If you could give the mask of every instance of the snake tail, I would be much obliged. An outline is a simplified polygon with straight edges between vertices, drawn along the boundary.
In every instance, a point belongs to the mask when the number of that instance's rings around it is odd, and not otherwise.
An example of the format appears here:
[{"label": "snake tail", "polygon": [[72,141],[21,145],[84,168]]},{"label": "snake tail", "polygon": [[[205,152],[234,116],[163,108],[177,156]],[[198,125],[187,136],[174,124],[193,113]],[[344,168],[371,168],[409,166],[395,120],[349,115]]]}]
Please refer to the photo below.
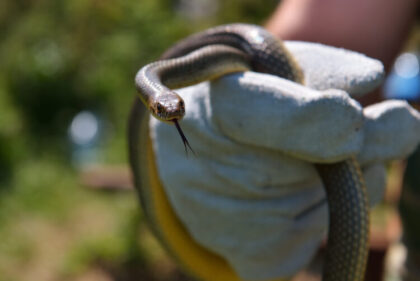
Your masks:
[{"label": "snake tail", "polygon": [[318,172],[324,184],[329,208],[329,227],[326,256],[323,273],[323,281],[356,281],[364,280],[365,271],[368,255],[369,219],[369,207],[365,185],[359,166],[359,165],[353,157],[345,161],[331,164],[319,164],[315,165]]}]

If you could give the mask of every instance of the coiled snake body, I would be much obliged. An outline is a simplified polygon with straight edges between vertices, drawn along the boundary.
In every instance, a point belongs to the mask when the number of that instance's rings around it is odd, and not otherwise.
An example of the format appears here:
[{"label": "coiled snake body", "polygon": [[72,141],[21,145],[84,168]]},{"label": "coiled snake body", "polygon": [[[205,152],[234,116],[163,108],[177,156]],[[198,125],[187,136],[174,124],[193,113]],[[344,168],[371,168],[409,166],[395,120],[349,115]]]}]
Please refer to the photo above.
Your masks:
[{"label": "coiled snake body", "polygon": [[[174,122],[181,135],[185,145],[189,145],[178,124],[185,112],[184,101],[170,88],[177,88],[216,78],[228,73],[250,70],[272,74],[303,84],[303,73],[280,41],[261,27],[244,24],[230,24],[209,29],[180,41],[162,55],[161,60],[145,66],[136,74],[135,83],[142,102],[156,118],[168,122]],[[323,280],[344,280],[359,281],[363,280],[367,260],[368,248],[369,217],[366,191],[358,163],[353,157],[342,162],[330,164],[314,164],[324,184],[329,208],[329,227],[326,258],[324,266]],[[144,185],[151,184],[146,179],[144,168],[140,167],[141,158],[139,149],[141,145],[140,104],[136,102],[130,118],[129,137],[130,159],[136,185],[140,192],[143,207],[155,231],[164,244],[172,244],[164,240],[172,239],[163,232],[162,220],[156,219],[155,209],[158,204],[150,204],[155,194]],[[207,280],[222,280],[210,276]],[[183,254],[173,253],[178,257]]]}]

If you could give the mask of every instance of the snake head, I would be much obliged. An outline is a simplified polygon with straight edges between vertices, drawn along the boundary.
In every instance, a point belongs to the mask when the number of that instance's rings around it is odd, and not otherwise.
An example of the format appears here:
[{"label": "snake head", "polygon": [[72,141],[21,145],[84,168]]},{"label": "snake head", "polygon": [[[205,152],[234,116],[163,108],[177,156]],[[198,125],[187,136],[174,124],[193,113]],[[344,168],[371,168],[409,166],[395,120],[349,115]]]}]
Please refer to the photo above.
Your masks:
[{"label": "snake head", "polygon": [[157,97],[155,101],[152,105],[152,112],[154,116],[160,120],[165,121],[169,121],[178,120],[182,119],[185,114],[185,107],[183,99],[179,96],[172,92],[166,94],[162,94]]}]

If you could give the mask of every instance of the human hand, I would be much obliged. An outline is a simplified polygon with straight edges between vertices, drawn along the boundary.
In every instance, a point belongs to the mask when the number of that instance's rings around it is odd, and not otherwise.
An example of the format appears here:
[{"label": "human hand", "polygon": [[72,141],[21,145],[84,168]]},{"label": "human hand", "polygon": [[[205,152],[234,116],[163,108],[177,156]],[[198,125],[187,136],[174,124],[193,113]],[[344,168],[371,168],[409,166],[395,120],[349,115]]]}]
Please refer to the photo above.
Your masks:
[{"label": "human hand", "polygon": [[364,171],[371,203],[377,202],[383,192],[384,180],[383,161],[404,157],[413,150],[419,141],[420,115],[404,102],[388,101],[362,109],[347,93],[360,95],[376,88],[383,76],[383,69],[379,62],[354,53],[310,43],[290,42],[286,45],[295,57],[305,73],[305,86],[270,75],[250,72],[230,75],[211,83],[207,82],[177,91],[185,99],[186,115],[180,123],[197,155],[187,158],[182,143],[173,127],[152,118],[149,125],[159,176],[174,210],[191,235],[200,244],[224,257],[244,279],[261,279],[292,275],[309,262],[324,237],[327,227],[327,212],[323,187],[311,162],[336,162],[356,154]]}]

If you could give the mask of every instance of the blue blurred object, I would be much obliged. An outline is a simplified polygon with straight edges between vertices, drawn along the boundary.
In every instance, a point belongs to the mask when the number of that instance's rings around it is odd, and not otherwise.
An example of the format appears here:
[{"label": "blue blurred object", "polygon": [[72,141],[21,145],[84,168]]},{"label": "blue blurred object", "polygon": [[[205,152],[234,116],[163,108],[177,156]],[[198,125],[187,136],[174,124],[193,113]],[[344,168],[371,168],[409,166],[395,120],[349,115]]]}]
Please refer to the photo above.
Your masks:
[{"label": "blue blurred object", "polygon": [[72,153],[73,163],[76,167],[80,167],[82,168],[91,164],[93,164],[98,161],[98,156],[99,136],[101,132],[101,122],[98,116],[93,113],[89,111],[81,111],[75,115],[70,125],[68,130],[69,138],[72,144]]},{"label": "blue blurred object", "polygon": [[71,139],[74,143],[78,145],[85,146],[90,144],[95,141],[98,135],[99,129],[99,120],[94,114],[89,111],[81,111],[74,117],[71,123],[69,130],[69,134]]},{"label": "blue blurred object", "polygon": [[[399,204],[399,209],[403,230],[403,235],[402,240],[407,250],[407,255],[402,273],[402,280],[419,280],[420,256],[420,226],[418,222],[420,214],[420,175],[419,171],[420,167],[420,147],[408,158],[406,169],[405,168],[402,192]],[[384,85],[384,94],[387,99],[404,99],[415,105],[420,103],[420,75],[419,58],[418,54],[412,53],[404,53],[398,57],[390,74]]]},{"label": "blue blurred object", "polygon": [[384,88],[384,94],[387,99],[402,99],[413,102],[420,102],[420,75],[419,58],[417,54],[413,53],[403,53],[396,60],[392,70],[385,83]]}]

